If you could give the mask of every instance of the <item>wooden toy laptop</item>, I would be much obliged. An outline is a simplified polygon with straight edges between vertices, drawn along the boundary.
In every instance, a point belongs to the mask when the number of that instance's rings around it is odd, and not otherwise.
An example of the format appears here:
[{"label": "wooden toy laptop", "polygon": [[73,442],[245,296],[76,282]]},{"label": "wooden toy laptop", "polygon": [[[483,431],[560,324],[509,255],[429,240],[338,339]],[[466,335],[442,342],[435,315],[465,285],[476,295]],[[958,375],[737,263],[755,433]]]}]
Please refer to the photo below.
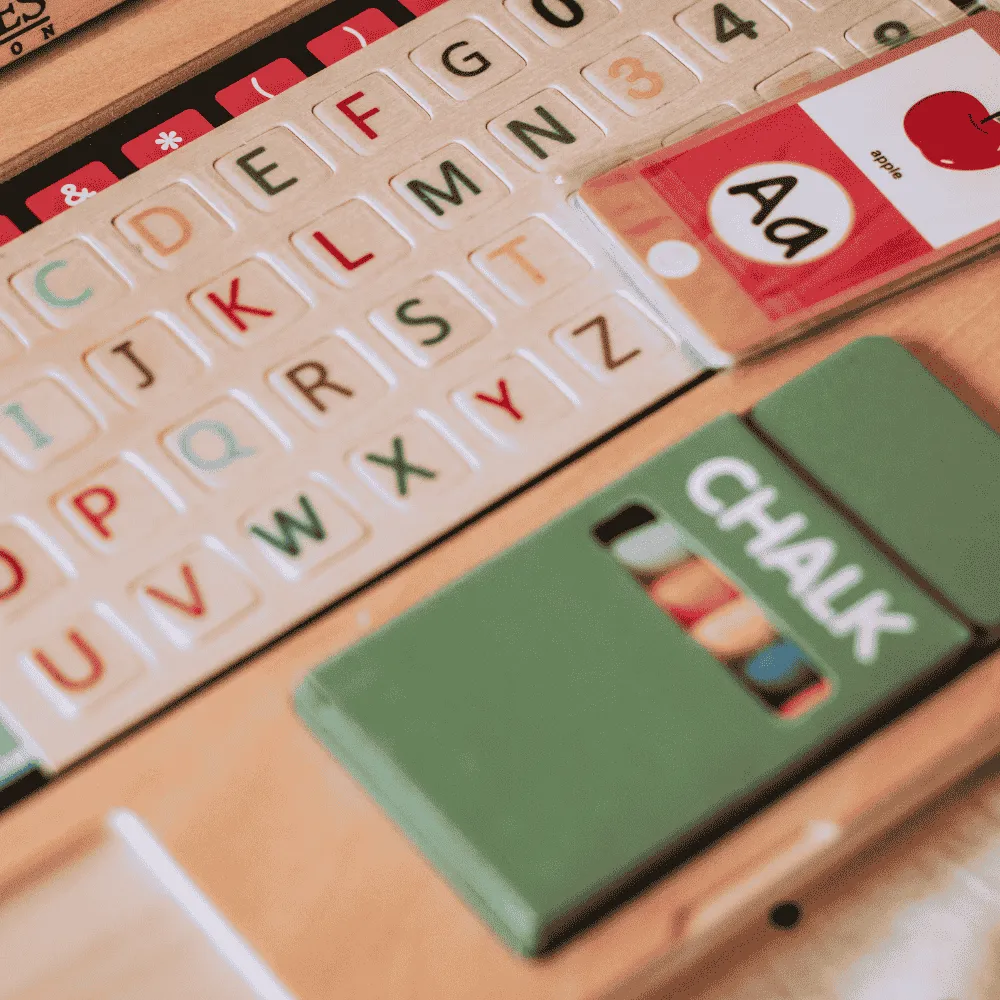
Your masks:
[{"label": "wooden toy laptop", "polygon": [[[186,0],[124,6],[2,72],[0,351],[0,998],[325,997],[989,997],[999,985],[1000,829],[994,756],[1000,743],[1000,410],[996,240],[1000,234],[1000,14],[966,0],[556,0],[258,3],[220,12]],[[16,4],[4,17],[26,29],[45,4]]]}]

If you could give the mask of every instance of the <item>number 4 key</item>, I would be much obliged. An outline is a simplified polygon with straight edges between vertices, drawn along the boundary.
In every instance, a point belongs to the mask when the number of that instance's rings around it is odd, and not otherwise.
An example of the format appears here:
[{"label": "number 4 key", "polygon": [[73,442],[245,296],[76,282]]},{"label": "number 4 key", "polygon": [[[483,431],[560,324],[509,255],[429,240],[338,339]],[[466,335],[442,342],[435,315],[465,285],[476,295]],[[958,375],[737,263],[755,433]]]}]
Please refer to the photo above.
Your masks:
[{"label": "number 4 key", "polygon": [[703,0],[676,17],[677,24],[717,58],[725,62],[734,62],[757,51],[764,45],[787,32],[789,28],[775,13],[758,0],[731,0],[727,3]]}]

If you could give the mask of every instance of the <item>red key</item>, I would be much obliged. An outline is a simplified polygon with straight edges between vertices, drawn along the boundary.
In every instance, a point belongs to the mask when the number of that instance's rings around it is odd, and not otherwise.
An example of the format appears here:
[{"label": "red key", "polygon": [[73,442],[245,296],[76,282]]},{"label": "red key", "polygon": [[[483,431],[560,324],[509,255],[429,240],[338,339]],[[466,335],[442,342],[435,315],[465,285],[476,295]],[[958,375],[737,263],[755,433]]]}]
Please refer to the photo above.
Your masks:
[{"label": "red key", "polygon": [[403,5],[412,13],[418,17],[441,5],[446,0],[402,0]]},{"label": "red key", "polygon": [[307,49],[326,66],[330,65],[357,51],[379,38],[392,32],[397,26],[381,11],[370,7],[307,43]]},{"label": "red key", "polygon": [[284,57],[271,62],[252,74],[224,88],[215,95],[218,102],[232,115],[237,116],[263,103],[285,90],[306,79],[306,75],[290,60]]},{"label": "red key", "polygon": [[124,155],[136,166],[141,168],[167,155],[181,146],[189,144],[192,140],[211,131],[214,127],[201,113],[193,109],[188,109],[174,116],[124,144],[121,148]]},{"label": "red key", "polygon": [[27,207],[43,222],[81,203],[100,191],[105,189],[116,183],[118,179],[106,165],[99,161],[93,161],[26,199]]},{"label": "red key", "polygon": [[7,244],[21,235],[21,230],[6,216],[0,215],[0,246]]}]

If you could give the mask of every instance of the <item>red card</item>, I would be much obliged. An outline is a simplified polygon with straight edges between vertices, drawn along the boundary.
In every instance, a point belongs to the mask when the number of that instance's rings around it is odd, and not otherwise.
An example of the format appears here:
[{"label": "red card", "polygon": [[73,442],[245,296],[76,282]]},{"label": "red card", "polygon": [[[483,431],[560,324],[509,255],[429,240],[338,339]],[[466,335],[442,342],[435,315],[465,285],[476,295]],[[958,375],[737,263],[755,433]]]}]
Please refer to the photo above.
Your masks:
[{"label": "red card", "polygon": [[5,245],[15,239],[21,234],[21,230],[6,216],[0,215],[0,246]]},{"label": "red card", "polygon": [[[770,320],[778,320],[852,288],[861,280],[871,280],[931,252],[931,246],[797,104],[771,115],[766,128],[748,129],[737,144],[725,137],[703,143],[683,154],[651,165],[641,172],[701,242],[730,273]],[[839,246],[811,262],[786,264],[787,245],[774,243],[774,261],[763,259],[770,249],[758,231],[762,226],[747,225],[743,216],[760,214],[763,208],[757,199],[779,198],[783,185],[774,182],[783,178],[794,185],[762,225],[775,220],[808,217],[827,230],[824,240],[839,240]],[[807,235],[802,224],[787,223],[774,229],[777,238]],[[748,189],[743,194],[718,196],[716,192],[725,183],[729,189],[743,183]],[[782,169],[779,164],[794,164],[794,169]],[[809,254],[810,246],[805,246],[799,255]]]},{"label": "red card", "polygon": [[326,66],[330,65],[357,51],[379,38],[392,32],[397,26],[383,13],[375,8],[369,8],[338,26],[320,35],[307,44],[307,49]]},{"label": "red card", "polygon": [[285,90],[306,79],[306,75],[290,60],[284,57],[273,61],[255,72],[223,89],[216,94],[216,101],[231,114],[237,116],[263,103]]},{"label": "red card", "polygon": [[167,155],[181,146],[189,144],[192,140],[211,131],[213,127],[201,113],[193,109],[188,109],[172,117],[137,137],[125,143],[121,148],[124,155],[136,166],[141,168]]},{"label": "red card", "polygon": [[81,203],[100,191],[106,189],[119,180],[104,163],[93,161],[26,199],[27,207],[43,222]]},{"label": "red card", "polygon": [[1000,13],[985,12],[814,84],[737,119],[587,181],[578,197],[611,242],[617,259],[631,263],[630,272],[672,327],[715,364],[752,353],[870,303],[1000,241]]}]

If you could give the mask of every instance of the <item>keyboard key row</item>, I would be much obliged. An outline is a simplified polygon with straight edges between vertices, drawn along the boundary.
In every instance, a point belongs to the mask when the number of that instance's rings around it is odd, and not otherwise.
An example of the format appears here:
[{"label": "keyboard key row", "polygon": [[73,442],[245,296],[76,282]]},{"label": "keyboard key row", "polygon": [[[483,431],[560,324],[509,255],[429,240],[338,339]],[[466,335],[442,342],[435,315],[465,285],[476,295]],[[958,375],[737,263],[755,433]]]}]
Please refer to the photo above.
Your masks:
[{"label": "keyboard key row", "polygon": [[[697,73],[654,36],[641,33],[580,70],[585,82],[631,117],[646,114],[676,99],[698,84]],[[410,53],[410,61],[446,95],[458,101],[469,101],[525,69],[526,62],[495,30],[478,20],[466,20],[427,40]],[[319,103],[313,112],[354,152],[367,157],[378,152],[430,119],[420,103],[384,74],[374,72]],[[704,0],[675,16],[676,25],[719,61],[730,63],[754,54],[759,47],[789,32],[786,22],[759,0],[733,0],[725,4]],[[618,7],[607,0],[510,0],[504,7],[546,44],[562,48],[618,15]],[[936,28],[940,22],[912,0],[897,0],[845,31],[846,40],[868,58]],[[27,199],[28,207],[42,222],[85,201],[119,180],[106,164],[94,160]],[[218,92],[215,99],[233,115],[241,115],[307,78],[304,72],[284,56]],[[136,167],[146,166],[214,128],[197,109],[187,109],[122,145],[122,152]],[[370,9],[310,42],[307,48],[327,66],[357,48],[356,32],[372,42],[396,27],[381,11]],[[768,101],[835,72],[840,67],[822,52],[811,52],[757,85],[757,94]],[[273,183],[249,162],[234,167],[227,157],[219,169],[245,187],[235,170],[240,169],[258,185],[243,192],[255,207],[269,212]],[[594,142],[602,136],[599,127],[567,100],[548,96]],[[7,217],[0,217],[0,246],[21,233]],[[504,143],[533,169],[544,156],[524,156],[525,144]],[[490,122],[490,131],[503,141],[509,138],[503,121]],[[826,9],[815,0],[802,0],[815,9]]]},{"label": "keyboard key row", "polygon": [[[297,352],[266,373],[263,380],[306,425],[314,429],[337,428],[366,413],[395,386],[395,374],[357,338],[344,329]],[[212,490],[233,486],[256,465],[292,446],[278,421],[248,393],[234,391],[161,433],[163,450],[198,482]],[[102,417],[67,378],[49,375],[24,385],[0,401],[0,454],[21,471],[37,472],[94,441],[103,428]],[[490,332],[492,323],[445,278],[433,274],[371,314],[373,324],[414,364],[426,368],[455,354]],[[200,363],[163,322],[149,318],[84,356],[89,367],[129,404],[148,392],[150,400],[188,385],[201,371]],[[614,379],[618,371],[643,354],[651,360],[673,349],[666,335],[625,299],[615,296],[551,331],[551,340],[563,354],[599,383]],[[552,373],[543,378],[527,361],[507,361],[525,376],[514,380],[506,367],[470,396],[489,403],[482,393],[494,385],[505,403],[495,404],[521,423],[523,417],[509,401],[510,383],[518,388],[516,395],[539,399],[543,382],[555,396],[562,381]],[[453,400],[479,427],[485,425],[465,388],[454,389]],[[492,421],[486,419],[487,433],[496,436]],[[573,399],[574,391],[563,388],[564,395]],[[266,325],[272,317],[253,318]]]},{"label": "keyboard key row", "polygon": [[[250,548],[285,581],[299,581],[350,555],[375,535],[382,520],[414,510],[433,511],[483,465],[445,421],[423,410],[376,434],[366,435],[346,454],[339,469],[332,464],[297,477],[233,519],[245,551],[235,552],[211,535],[142,571],[121,591],[88,596],[88,605],[64,620],[48,615],[30,643],[14,643],[8,654],[56,710],[68,719],[150,675],[157,657],[143,637],[150,624],[173,646],[185,650],[238,624],[261,604],[266,587],[249,567]],[[51,499],[53,511],[95,551],[106,555],[135,550],[153,533],[183,537],[171,524],[184,510],[184,501],[158,471],[133,453],[108,463]],[[531,446],[572,414],[580,401],[557,377],[526,355],[516,353],[451,394],[456,409],[500,450]],[[265,445],[267,428],[249,422],[263,418],[250,410],[250,400],[231,397],[206,407],[164,439],[164,446],[194,474],[213,482],[245,483],[255,460],[282,444],[276,439]],[[33,519],[20,516],[0,525],[0,622],[20,619],[78,576],[70,559]],[[635,339],[635,325],[618,328],[614,316],[639,317],[632,307],[616,299],[554,334],[571,341],[579,352],[613,376],[623,365],[666,359],[674,384],[691,372],[659,331],[648,325],[649,340]],[[334,397],[353,390],[325,377],[323,364],[317,361],[304,395],[318,410],[320,382]],[[352,473],[383,505],[361,507],[340,485]]]},{"label": "keyboard key row", "polygon": [[[127,293],[130,284],[124,273],[89,244],[75,239],[11,277],[12,287],[47,325],[63,329],[82,323]],[[355,199],[335,207],[289,237],[299,255],[336,286],[354,288],[362,277],[371,278],[409,252],[410,242],[369,203]],[[464,144],[452,143],[389,180],[391,189],[437,230],[451,230],[494,205],[510,192],[505,183]],[[229,225],[191,186],[177,182],[147,198],[114,219],[116,229],[150,262],[161,269],[172,269],[209,251],[232,232]],[[325,179],[329,171],[322,161],[286,128],[278,127],[240,148],[218,162],[219,171],[250,204],[269,212],[281,209],[281,194],[301,183],[311,188]],[[497,128],[497,135],[510,148],[524,147],[524,158],[550,162],[557,170],[567,161],[560,147],[592,144],[603,134],[592,124],[584,128],[576,118],[583,114],[555,91],[548,105],[529,100],[523,121],[516,108]],[[257,315],[237,302],[230,285],[235,276],[221,276],[229,291],[213,285],[193,292],[192,304],[228,337],[233,326],[242,334],[246,315]],[[263,264],[245,264],[274,298],[292,302],[276,278],[267,276]],[[541,222],[528,233],[511,235],[510,240],[531,239],[545,227]],[[478,266],[492,278],[494,270],[483,261],[494,260],[488,249]],[[547,244],[561,240],[553,234],[541,238]],[[567,256],[563,250],[552,258],[557,264]],[[523,251],[519,257],[509,254],[511,261],[528,260]],[[220,328],[220,312],[229,322]],[[496,282],[503,288],[509,278]]]}]

